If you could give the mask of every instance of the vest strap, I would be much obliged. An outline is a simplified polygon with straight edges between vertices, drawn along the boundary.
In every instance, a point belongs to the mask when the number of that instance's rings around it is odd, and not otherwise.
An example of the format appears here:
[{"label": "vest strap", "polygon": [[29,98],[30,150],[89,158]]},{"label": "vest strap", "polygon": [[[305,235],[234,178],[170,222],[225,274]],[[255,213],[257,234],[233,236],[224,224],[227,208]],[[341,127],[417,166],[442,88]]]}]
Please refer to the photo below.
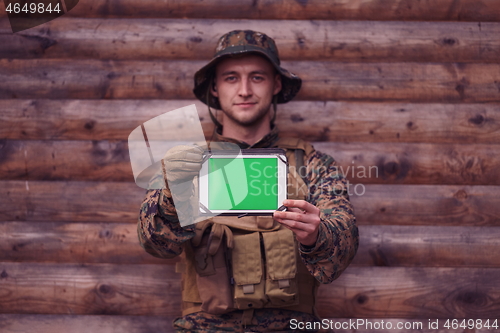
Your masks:
[{"label": "vest strap", "polygon": [[266,232],[278,230],[280,228],[280,224],[271,217],[273,216],[248,216],[237,218],[230,216],[217,216],[209,219],[214,223],[223,225],[241,230]]},{"label": "vest strap", "polygon": [[279,138],[275,144],[276,147],[287,149],[296,150],[303,150],[306,156],[310,155],[314,150],[314,147],[309,143],[301,139],[297,138]]},{"label": "vest strap", "polygon": [[245,326],[251,325],[254,314],[254,309],[247,309],[243,311],[242,318],[242,325]]},{"label": "vest strap", "polygon": [[[228,243],[223,245],[232,250],[236,245],[235,236],[249,231],[254,232],[260,232],[264,240],[264,246],[276,237],[275,232],[282,227],[278,222],[273,220],[272,216],[247,216],[240,218],[229,216],[218,216],[196,224],[196,236],[189,242],[188,247],[199,245],[204,237],[210,237],[206,234],[210,229],[211,237],[210,242],[207,241],[207,252],[213,253],[225,242],[224,237]],[[274,284],[275,291],[287,289],[298,283],[298,304],[287,306],[278,306],[271,304],[265,304],[263,308],[280,308],[316,314],[315,303],[316,290],[319,284],[315,278],[310,274],[301,260],[297,256],[295,270],[296,278],[291,280],[289,274],[295,269],[278,269],[269,271],[275,278],[266,282],[265,286]],[[289,173],[289,181],[292,185],[290,189],[296,195],[289,196],[290,198],[305,199],[308,193],[308,187],[305,178],[304,158],[312,153],[314,149],[309,143],[297,138],[281,138],[276,142],[275,146],[286,149],[290,170],[295,169]],[[198,287],[196,283],[195,262],[186,262],[184,279],[190,280],[183,283],[183,316],[195,312],[202,311]],[[243,325],[250,325],[254,315],[254,308],[243,309],[242,321]],[[249,281],[244,281],[242,293],[247,294],[256,293],[259,285]],[[279,254],[278,267],[281,261],[285,261],[286,253],[280,250]],[[194,258],[191,250],[184,253],[191,252],[190,258]],[[179,264],[178,271],[182,270]],[[234,272],[235,267],[230,270]],[[227,251],[232,255],[232,251]]]}]

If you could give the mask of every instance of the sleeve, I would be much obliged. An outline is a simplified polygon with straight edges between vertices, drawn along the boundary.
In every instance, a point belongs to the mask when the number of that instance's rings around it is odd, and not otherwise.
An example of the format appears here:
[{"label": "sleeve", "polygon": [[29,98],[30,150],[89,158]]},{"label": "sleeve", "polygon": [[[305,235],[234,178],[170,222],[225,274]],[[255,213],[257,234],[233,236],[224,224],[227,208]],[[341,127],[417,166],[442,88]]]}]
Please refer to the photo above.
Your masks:
[{"label": "sleeve", "polygon": [[320,209],[320,216],[321,220],[317,242],[314,246],[310,247],[299,245],[299,252],[303,261],[312,275],[322,283],[330,283],[341,275],[351,262],[357,252],[359,241],[358,231],[352,205],[349,200],[348,191],[348,183],[344,177],[339,171],[336,163],[331,156],[316,151],[308,158],[307,169],[307,177],[309,189],[309,196],[307,201],[313,204]]},{"label": "sleeve", "polygon": [[194,237],[194,226],[184,228],[180,225],[170,192],[168,188],[161,190],[148,190],[145,199],[142,204],[140,211],[138,225],[138,236],[141,246],[149,253],[157,257],[164,258],[172,258],[181,254],[183,249],[182,243]]}]

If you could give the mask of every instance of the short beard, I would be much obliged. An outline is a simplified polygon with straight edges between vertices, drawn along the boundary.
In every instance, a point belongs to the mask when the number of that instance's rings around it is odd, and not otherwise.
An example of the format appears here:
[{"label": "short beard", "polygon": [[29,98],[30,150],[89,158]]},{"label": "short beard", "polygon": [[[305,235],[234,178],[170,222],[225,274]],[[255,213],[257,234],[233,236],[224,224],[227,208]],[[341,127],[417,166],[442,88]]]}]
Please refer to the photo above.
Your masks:
[{"label": "short beard", "polygon": [[235,123],[240,125],[244,127],[253,127],[258,124],[259,124],[264,120],[262,119],[268,118],[270,122],[269,112],[271,111],[271,106],[270,104],[265,112],[264,109],[260,109],[258,113],[255,114],[252,118],[244,120],[244,121],[241,120],[236,118],[232,113],[227,112],[223,110],[222,111],[226,117],[227,116],[230,119]]}]

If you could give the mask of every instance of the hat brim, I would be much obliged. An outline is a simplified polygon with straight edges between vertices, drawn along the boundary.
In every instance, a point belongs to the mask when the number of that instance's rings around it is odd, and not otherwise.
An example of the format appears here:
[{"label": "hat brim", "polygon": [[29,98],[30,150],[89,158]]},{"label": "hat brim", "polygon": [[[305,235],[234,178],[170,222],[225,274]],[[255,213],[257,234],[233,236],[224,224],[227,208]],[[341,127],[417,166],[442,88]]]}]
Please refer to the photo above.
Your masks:
[{"label": "hat brim", "polygon": [[293,99],[301,88],[302,81],[298,76],[283,68],[259,48],[253,48],[246,46],[245,48],[235,49],[228,48],[224,50],[225,52],[218,54],[208,63],[195,73],[194,78],[195,87],[194,87],[193,91],[196,97],[202,102],[213,108],[220,109],[220,105],[217,98],[210,93],[210,85],[215,75],[215,68],[218,63],[225,58],[235,55],[248,53],[249,54],[255,53],[265,56],[281,76],[282,82],[282,89],[277,95],[277,103],[286,103]]}]

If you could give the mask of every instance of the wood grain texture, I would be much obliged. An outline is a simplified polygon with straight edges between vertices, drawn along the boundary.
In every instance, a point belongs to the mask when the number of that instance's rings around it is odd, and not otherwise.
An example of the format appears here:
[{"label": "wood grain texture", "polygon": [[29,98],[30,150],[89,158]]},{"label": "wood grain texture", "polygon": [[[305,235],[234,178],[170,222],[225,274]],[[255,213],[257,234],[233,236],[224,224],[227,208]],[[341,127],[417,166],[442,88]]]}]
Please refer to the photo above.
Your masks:
[{"label": "wood grain texture", "polygon": [[183,107],[194,104],[196,105],[206,136],[211,136],[214,127],[209,117],[207,107],[199,101],[195,100],[46,100],[41,99],[37,100],[0,100],[0,108],[2,112],[0,116],[0,138],[11,139],[41,139],[96,140],[127,140],[132,131],[146,121],[165,113]]},{"label": "wood grain texture", "polygon": [[114,17],[154,17],[177,18],[261,19],[328,20],[379,20],[470,21],[498,21],[500,16],[500,6],[496,0],[463,0],[458,2],[451,0],[428,0],[416,2],[411,0],[396,0],[389,3],[372,0],[357,1],[335,0],[299,0],[295,1],[279,0],[243,0],[236,2],[229,0],[206,1],[192,0],[176,0],[165,2],[160,2],[152,0],[88,0],[81,3],[68,13],[68,16],[109,18]]},{"label": "wood grain texture", "polygon": [[408,267],[479,267],[487,268],[500,267],[500,259],[492,255],[498,247],[500,228],[496,227],[464,226],[409,226],[359,225],[360,247],[351,265],[373,266]]},{"label": "wood grain texture", "polygon": [[351,200],[354,206],[356,215],[360,224],[409,225],[473,226],[498,226],[500,221],[500,210],[496,202],[498,197],[496,186],[457,186],[405,185],[358,185],[349,188],[352,195]]},{"label": "wood grain texture", "polygon": [[275,40],[282,60],[316,60],[382,62],[457,62],[500,63],[500,42],[497,37],[500,33],[500,23],[452,22],[317,21],[249,20],[236,20],[116,19],[85,19],[64,17],[16,34],[12,34],[7,19],[0,20],[0,57],[5,58],[48,58],[138,60],[154,60],[177,59],[190,60],[211,58],[220,35],[231,30],[253,29],[267,34]]},{"label": "wood grain texture", "polygon": [[[345,175],[351,183],[374,184],[439,184],[462,185],[500,185],[500,161],[492,157],[500,154],[500,145],[490,144],[461,145],[451,144],[355,143],[340,143],[322,142],[313,144],[316,149],[334,157],[339,166],[339,172]],[[102,181],[134,181],[129,155],[127,141],[107,141],[15,140],[5,140],[0,142],[0,180],[57,180]]]},{"label": "wood grain texture", "polygon": [[4,141],[0,144],[2,155],[0,164],[3,171],[4,179],[47,180],[84,180],[107,181],[134,181],[130,160],[127,143],[123,141],[54,141],[44,140],[42,141]]},{"label": "wood grain texture", "polygon": [[[36,262],[81,264],[96,263],[127,264],[152,264],[173,265],[178,259],[159,259],[148,254],[140,246],[137,239],[136,225],[132,223],[123,223],[31,222],[11,222],[0,222],[0,262]],[[359,225],[360,246],[352,265],[357,266],[420,267],[481,267],[500,268],[500,257],[491,255],[499,247],[500,227],[471,227],[453,226],[449,227],[433,226],[413,226]]]},{"label": "wood grain texture", "polygon": [[405,184],[493,185],[500,185],[500,177],[498,171],[500,167],[492,157],[500,154],[500,145],[417,144],[359,143],[330,143],[322,142],[313,144],[317,150],[327,153],[335,158],[339,165],[339,169],[352,183]]},{"label": "wood grain texture", "polygon": [[444,318],[496,318],[500,307],[498,299],[498,281],[500,270],[484,268],[395,268],[373,267],[350,267],[331,286],[322,290],[317,306],[319,314],[324,317],[334,316],[349,318]]},{"label": "wood grain texture", "polygon": [[1,184],[0,221],[14,220],[51,221],[84,221],[121,222],[136,223],[141,203],[145,196],[145,190],[140,188],[133,183],[93,182],[21,181],[6,181]]},{"label": "wood grain texture", "polygon": [[[456,226],[500,226],[500,209],[497,198],[500,194],[500,186],[415,185],[398,185],[352,184],[348,188],[359,224],[380,225],[427,225]],[[133,183],[111,182],[15,181],[0,181],[0,221],[30,221],[111,222],[136,223],[140,206],[146,192]]]},{"label": "wood grain texture", "polygon": [[123,315],[174,316],[180,314],[180,281],[179,274],[175,273],[173,265],[110,265],[102,264],[88,265],[52,264],[0,263],[0,290],[4,291],[0,295],[0,313],[35,314],[78,314]]},{"label": "wood grain texture", "polygon": [[[476,104],[435,104],[419,103],[415,104],[387,102],[379,103],[295,101],[278,106],[277,123],[283,136],[299,137],[309,141],[354,142],[398,142],[474,144],[500,142],[500,103]],[[0,101],[0,138],[8,139],[59,140],[126,140],[133,129],[149,119],[184,106],[195,104],[206,136],[211,137],[213,127],[206,106],[198,100],[27,100],[7,99]]]},{"label": "wood grain texture", "polygon": [[[334,156],[350,180],[349,191],[359,226],[361,245],[352,265],[333,284],[321,287],[318,308],[321,316],[340,322],[358,318],[395,322],[424,322],[421,330],[376,330],[380,332],[454,332],[454,330],[428,330],[428,318],[440,319],[441,327],[447,318],[496,318],[500,312],[500,258],[497,254],[500,232],[500,163],[496,157],[500,151],[500,2],[496,0],[294,0],[167,0],[85,0],[64,17],[13,35],[4,11],[0,13],[0,332],[170,332],[172,319],[180,314],[180,275],[174,272],[177,259],[161,260],[146,253],[137,242],[136,224],[144,192],[133,183],[126,141],[131,130],[159,114],[196,102],[206,137],[213,129],[206,107],[192,95],[193,75],[211,56],[218,36],[232,29],[256,29],[276,38],[284,66],[303,78],[303,88],[294,102],[279,107],[277,122],[284,136],[298,136],[314,143],[315,147]],[[490,330],[460,330],[456,332],[486,332]],[[367,327],[355,332],[374,332]]]},{"label": "wood grain texture", "polygon": [[0,328],[4,333],[27,332],[31,332],[35,326],[37,333],[61,333],[65,332],[78,333],[98,332],[99,333],[152,333],[156,332],[171,333],[175,332],[171,325],[174,317],[164,316],[133,316],[111,315],[72,315],[68,314],[58,315],[7,314],[0,314]]},{"label": "wood grain texture", "polygon": [[500,104],[430,104],[420,103],[416,104],[383,102],[378,103],[332,102],[295,102],[279,107],[278,124],[284,136],[295,136],[311,141],[352,142],[398,142],[445,143],[500,143]]},{"label": "wood grain texture", "polygon": [[176,263],[179,258],[173,259],[160,259],[149,254],[139,245],[136,223],[95,223],[89,222],[85,223],[43,222],[0,222],[0,261],[11,262],[33,262],[72,263],[84,264],[89,263],[136,264],[158,264],[167,265]]},{"label": "wood grain texture", "polygon": [[[470,64],[458,63],[454,64],[418,63],[346,63],[326,61],[311,61],[307,62],[284,62],[283,67],[288,68],[303,78],[303,86],[296,99],[305,100],[409,101],[428,102],[498,102],[500,95],[500,66],[493,64]],[[204,61],[145,61],[83,60],[51,59],[20,60],[0,59],[0,98],[99,99],[155,99],[188,99],[193,98],[192,90],[193,84],[192,78],[195,71],[205,65]]]},{"label": "wood grain texture", "polygon": [[[96,264],[83,266],[33,263],[0,263],[0,288],[4,291],[0,296],[0,313],[65,314],[97,314],[165,316],[174,316],[180,313],[180,292],[179,279],[172,266],[152,265],[116,265]],[[492,268],[432,268],[350,267],[332,285],[322,286],[317,305],[320,316],[339,318],[495,318],[500,308],[497,285],[500,269]]]}]

